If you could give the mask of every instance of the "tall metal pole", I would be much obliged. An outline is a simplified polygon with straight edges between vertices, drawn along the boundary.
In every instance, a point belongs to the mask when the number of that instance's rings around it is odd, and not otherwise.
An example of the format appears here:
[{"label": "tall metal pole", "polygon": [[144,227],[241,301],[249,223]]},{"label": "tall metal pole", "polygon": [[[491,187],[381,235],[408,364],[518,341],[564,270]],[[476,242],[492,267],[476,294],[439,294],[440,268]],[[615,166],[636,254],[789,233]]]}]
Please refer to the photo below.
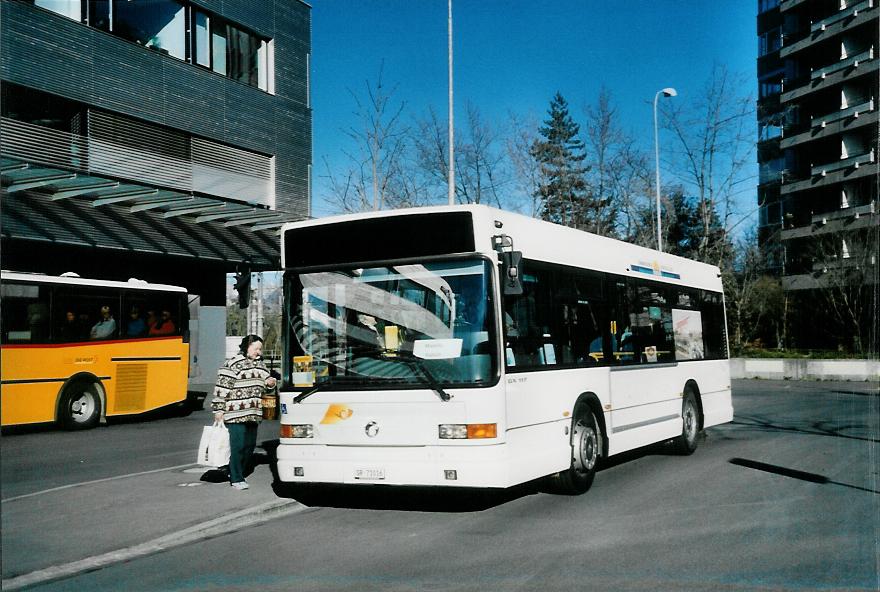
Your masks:
[{"label": "tall metal pole", "polygon": [[658,251],[663,251],[661,225],[660,174],[659,167],[659,146],[657,116],[657,105],[658,99],[661,94],[667,97],[674,97],[678,95],[674,88],[668,87],[655,93],[653,105],[655,145],[655,165],[656,177],[655,181],[656,197],[657,244]]},{"label": "tall metal pole", "polygon": [[656,199],[656,214],[657,236],[657,249],[662,252],[661,215],[660,186],[659,157],[658,124],[657,126],[657,104],[659,96],[663,91],[658,91],[655,95],[653,105],[654,128],[655,142],[655,169],[656,177],[655,181]]},{"label": "tall metal pole", "polygon": [[455,179],[454,156],[454,129],[453,106],[453,33],[452,10],[452,0],[448,0],[448,72],[449,94],[449,159],[448,182],[448,199],[449,205],[455,205]]}]

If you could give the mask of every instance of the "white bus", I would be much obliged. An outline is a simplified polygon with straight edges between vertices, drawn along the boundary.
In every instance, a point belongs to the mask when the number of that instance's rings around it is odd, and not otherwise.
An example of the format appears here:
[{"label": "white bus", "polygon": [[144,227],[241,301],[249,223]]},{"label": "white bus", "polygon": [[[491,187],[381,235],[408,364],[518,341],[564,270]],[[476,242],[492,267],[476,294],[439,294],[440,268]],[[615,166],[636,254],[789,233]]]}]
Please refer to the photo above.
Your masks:
[{"label": "white bus", "polygon": [[668,439],[685,455],[695,450],[699,431],[733,419],[722,285],[717,267],[484,206],[452,206],[350,215],[288,224],[282,231],[286,323],[278,471],[282,490],[308,483],[371,484],[504,488],[547,476],[560,492],[581,493],[590,488],[599,459]]}]

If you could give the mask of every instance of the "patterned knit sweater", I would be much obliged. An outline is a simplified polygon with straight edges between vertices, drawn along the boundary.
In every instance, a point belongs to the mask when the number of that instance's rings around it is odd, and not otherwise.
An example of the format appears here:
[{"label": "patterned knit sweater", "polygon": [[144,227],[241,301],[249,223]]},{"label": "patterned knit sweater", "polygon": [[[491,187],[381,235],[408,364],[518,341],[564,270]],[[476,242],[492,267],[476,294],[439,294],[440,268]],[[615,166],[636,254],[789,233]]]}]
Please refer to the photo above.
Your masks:
[{"label": "patterned knit sweater", "polygon": [[212,410],[224,412],[224,422],[231,423],[258,422],[262,420],[262,395],[267,389],[265,383],[270,373],[261,359],[251,360],[240,353],[231,358],[219,369],[217,381],[212,402]]}]

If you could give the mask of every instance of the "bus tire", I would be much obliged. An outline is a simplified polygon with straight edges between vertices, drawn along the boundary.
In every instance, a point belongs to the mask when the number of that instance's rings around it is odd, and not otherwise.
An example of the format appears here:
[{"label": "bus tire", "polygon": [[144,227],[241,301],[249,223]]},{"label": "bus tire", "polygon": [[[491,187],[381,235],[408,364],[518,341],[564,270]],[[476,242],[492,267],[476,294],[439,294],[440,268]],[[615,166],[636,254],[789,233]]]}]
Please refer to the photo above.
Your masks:
[{"label": "bus tire", "polygon": [[99,422],[101,414],[101,399],[98,385],[94,382],[85,380],[77,380],[65,386],[60,399],[58,419],[62,427],[69,430],[89,429],[95,427]]},{"label": "bus tire", "polygon": [[552,479],[553,489],[559,493],[569,495],[577,495],[585,493],[591,486],[595,476],[602,448],[602,436],[598,422],[592,412],[588,409],[584,409],[574,417],[572,422],[571,451],[571,466],[566,470],[555,474]]},{"label": "bus tire", "polygon": [[690,387],[686,387],[682,405],[682,433],[674,439],[673,444],[675,450],[678,454],[685,455],[689,455],[693,453],[697,447],[700,428],[702,422],[699,409],[694,392]]}]

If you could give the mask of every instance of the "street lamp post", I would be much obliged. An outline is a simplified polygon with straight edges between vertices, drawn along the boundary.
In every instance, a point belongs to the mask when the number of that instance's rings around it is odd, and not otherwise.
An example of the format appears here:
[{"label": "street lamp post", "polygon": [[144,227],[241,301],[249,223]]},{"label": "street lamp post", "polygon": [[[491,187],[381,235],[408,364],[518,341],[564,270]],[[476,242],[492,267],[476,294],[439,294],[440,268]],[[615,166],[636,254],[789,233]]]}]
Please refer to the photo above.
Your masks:
[{"label": "street lamp post", "polygon": [[449,205],[455,205],[455,177],[454,154],[454,129],[453,106],[453,32],[452,9],[452,0],[448,0],[448,59],[449,111],[449,127],[448,131],[449,141],[448,187],[448,199]]},{"label": "street lamp post", "polygon": [[665,97],[674,97],[678,94],[674,88],[668,87],[659,91],[655,94],[653,106],[655,145],[655,160],[656,180],[655,184],[656,194],[657,239],[658,251],[663,251],[662,243],[661,224],[660,180],[659,161],[659,147],[657,117],[657,107],[658,99],[661,94]]}]

